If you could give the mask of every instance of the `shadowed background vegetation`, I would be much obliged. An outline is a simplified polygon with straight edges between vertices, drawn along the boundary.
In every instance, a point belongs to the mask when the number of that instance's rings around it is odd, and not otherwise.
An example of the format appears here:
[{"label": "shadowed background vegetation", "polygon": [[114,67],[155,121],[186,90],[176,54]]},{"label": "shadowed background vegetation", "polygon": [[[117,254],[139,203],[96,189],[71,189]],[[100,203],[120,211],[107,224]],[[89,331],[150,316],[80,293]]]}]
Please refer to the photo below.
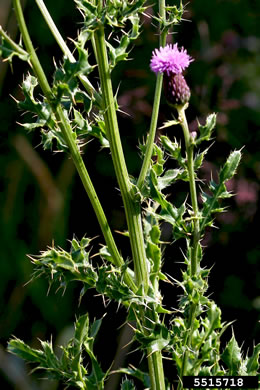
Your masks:
[{"label": "shadowed background vegetation", "polygon": [[[78,307],[78,298],[81,286],[71,285],[64,294],[52,287],[47,297],[48,283],[41,279],[27,284],[34,269],[25,254],[36,254],[54,242],[56,246],[69,247],[68,240],[75,234],[78,238],[100,236],[100,231],[89,202],[71,161],[65,154],[44,152],[40,146],[41,138],[37,132],[28,134],[16,122],[24,122],[13,98],[23,99],[20,86],[23,75],[29,70],[26,64],[14,58],[12,69],[5,63],[0,63],[0,205],[0,262],[0,388],[24,390],[61,388],[57,382],[38,381],[36,373],[28,377],[28,367],[17,358],[6,354],[5,350],[8,339],[13,334],[34,346],[39,347],[38,337],[44,340],[53,338],[55,346],[70,337],[75,316],[88,310],[91,318],[100,318],[107,310],[97,345],[104,368],[109,367],[115,356],[118,344],[127,344],[127,331],[117,330],[124,320],[124,311],[111,304],[106,310],[101,298],[88,293]],[[239,345],[244,342],[245,352],[260,340],[260,293],[259,190],[260,168],[260,30],[257,24],[260,16],[260,3],[256,0],[191,0],[186,8],[185,20],[168,40],[185,47],[194,60],[185,76],[193,94],[187,114],[191,129],[196,129],[198,118],[202,123],[210,112],[218,112],[218,122],[214,141],[201,171],[201,180],[208,180],[222,164],[232,149],[243,149],[243,159],[237,174],[229,184],[235,195],[229,202],[227,212],[217,217],[216,228],[205,235],[204,244],[208,246],[203,261],[213,266],[210,279],[210,293],[222,310],[224,321],[237,320],[233,325]],[[132,60],[119,64],[113,72],[114,87],[118,89],[118,101],[123,113],[119,113],[119,123],[128,167],[131,174],[136,176],[140,166],[137,144],[147,133],[152,108],[155,77],[148,67],[152,51],[157,46],[158,38],[149,18],[144,15],[141,35],[130,54]],[[85,145],[84,158],[113,230],[122,231],[126,228],[124,215],[109,153],[100,149],[98,142],[93,141]],[[53,57],[58,64],[62,56],[33,0],[23,1],[29,29],[42,64],[50,80],[53,73]],[[46,4],[64,37],[75,38],[82,19],[72,0],[46,0]],[[10,0],[0,0],[0,25],[19,41],[15,18]],[[180,275],[180,263],[183,258],[178,242],[165,249],[165,270],[176,278]],[[164,303],[174,308],[180,292],[177,288],[164,286]],[[185,199],[187,188],[182,184],[173,188],[169,196],[177,205]],[[159,125],[172,116],[170,110],[162,97]],[[125,257],[129,255],[127,239],[115,232],[117,241]],[[125,357],[126,361],[139,365],[141,354],[133,353]],[[162,238],[171,242],[171,232],[164,225]],[[167,130],[168,135],[182,136],[178,127]],[[93,255],[103,239],[99,237],[93,241]],[[117,385],[111,383],[107,389],[114,390]],[[117,356],[121,364],[124,357]],[[169,361],[166,368],[172,371]]]}]

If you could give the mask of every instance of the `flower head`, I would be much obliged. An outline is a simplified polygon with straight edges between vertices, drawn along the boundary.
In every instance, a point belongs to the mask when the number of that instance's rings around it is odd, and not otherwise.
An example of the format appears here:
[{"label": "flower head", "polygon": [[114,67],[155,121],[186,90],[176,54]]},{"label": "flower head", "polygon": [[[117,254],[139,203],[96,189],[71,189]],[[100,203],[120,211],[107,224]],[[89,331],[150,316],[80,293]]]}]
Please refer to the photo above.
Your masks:
[{"label": "flower head", "polygon": [[171,76],[165,75],[164,80],[164,89],[166,97],[167,100],[169,104],[176,105],[183,105],[189,101],[191,95],[190,90],[182,74],[177,74],[171,73]]},{"label": "flower head", "polygon": [[171,73],[178,74],[182,73],[184,69],[188,67],[190,63],[193,59],[188,55],[186,50],[182,47],[179,51],[177,43],[173,45],[172,44],[168,44],[164,47],[154,50],[153,55],[151,59],[150,66],[151,70],[156,73],[166,73],[169,77]]}]

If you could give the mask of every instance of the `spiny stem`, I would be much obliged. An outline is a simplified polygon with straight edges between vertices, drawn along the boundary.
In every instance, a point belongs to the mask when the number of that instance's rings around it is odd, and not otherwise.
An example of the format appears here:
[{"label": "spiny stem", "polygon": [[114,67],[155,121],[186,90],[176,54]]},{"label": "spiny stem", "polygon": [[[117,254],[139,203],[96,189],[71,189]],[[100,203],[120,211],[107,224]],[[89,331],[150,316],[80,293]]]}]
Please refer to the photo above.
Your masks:
[{"label": "spiny stem", "polygon": [[[191,251],[191,275],[194,276],[197,274],[198,266],[198,251],[200,236],[199,211],[198,204],[196,187],[194,167],[194,158],[193,154],[194,146],[189,130],[186,118],[185,111],[187,105],[182,106],[176,106],[177,109],[184,136],[187,159],[187,165],[189,177],[190,194],[193,212],[193,235]],[[186,374],[189,351],[189,349],[191,346],[191,340],[193,332],[194,323],[197,305],[193,303],[191,304],[187,327],[187,332],[184,341],[183,345],[185,349],[181,370],[180,377],[181,379]],[[181,380],[178,384],[178,390],[182,389]]]},{"label": "spiny stem", "polygon": [[198,247],[200,236],[199,213],[197,195],[195,178],[194,165],[194,159],[193,152],[194,148],[188,126],[185,113],[186,105],[182,106],[178,106],[177,109],[179,116],[180,123],[182,127],[185,141],[186,152],[187,156],[187,165],[189,177],[190,194],[193,212],[194,225],[193,234],[191,264],[191,271],[192,275],[196,275],[198,266]]},{"label": "spiny stem", "polygon": [[[121,143],[116,115],[115,104],[112,87],[111,74],[109,67],[105,39],[104,28],[101,23],[94,35],[97,60],[100,77],[103,101],[105,102],[105,118],[106,124],[113,162],[118,182],[121,192],[125,209],[128,227],[136,277],[138,287],[142,285],[144,289],[144,293],[147,293],[149,279],[149,275],[147,267],[146,258],[141,220],[141,208],[139,202],[133,198],[132,190],[126,166]],[[165,390],[165,383],[161,351],[153,352],[149,349],[147,350],[149,371],[151,380],[151,390]],[[99,6],[102,6],[102,2],[99,0]]]},{"label": "spiny stem", "polygon": [[[119,253],[110,229],[105,215],[88,173],[77,145],[73,137],[73,133],[69,122],[65,116],[61,105],[53,106],[53,96],[52,91],[42,67],[37,56],[30,37],[24,18],[20,0],[13,0],[14,7],[17,19],[25,46],[30,58],[30,62],[34,72],[37,77],[40,86],[42,90],[53,110],[61,131],[70,151],[72,158],[89,198],[95,212],[109,250],[113,258],[115,265],[121,266],[125,263]],[[137,291],[135,284],[127,271],[124,278],[126,282],[133,291]]]},{"label": "spiny stem", "polygon": [[[147,174],[150,167],[153,150],[153,146],[155,138],[157,126],[160,103],[161,94],[163,79],[163,74],[158,72],[156,80],[156,84],[154,97],[154,101],[151,120],[149,134],[147,139],[146,148],[145,154],[141,169],[137,183],[138,188],[142,188]],[[167,34],[167,30],[163,30],[161,22],[160,30],[161,30],[159,45],[160,47],[164,47],[166,43]],[[165,0],[159,0],[159,14],[164,21],[166,17],[165,6]]]},{"label": "spiny stem", "polygon": [[151,389],[154,390],[165,390],[164,370],[163,368],[162,355],[160,351],[158,351],[151,353],[151,351],[148,347],[147,353],[148,351],[148,364],[150,377],[151,385]]},{"label": "spiny stem", "polygon": [[[160,103],[161,92],[162,88],[163,78],[163,74],[158,73],[156,83],[153,108],[150,127],[149,134],[147,140],[145,154],[143,162],[137,183],[137,187],[141,189],[144,183],[147,174],[151,164],[151,159],[153,151],[153,146],[155,138],[157,126]],[[165,384],[164,371],[162,359],[162,355],[161,351],[157,351],[152,354],[151,351],[148,347],[147,351],[149,372],[152,390],[165,390]],[[159,0],[159,14],[162,20],[160,27],[160,37],[159,46],[165,47],[167,35],[167,30],[163,30],[163,23],[166,19],[165,0]],[[158,281],[155,279],[153,284],[156,292],[158,289]],[[158,264],[158,269],[160,269],[160,264]],[[152,315],[156,315],[155,311]]]},{"label": "spiny stem", "polygon": [[15,51],[22,55],[26,56],[27,55],[28,57],[28,53],[24,50],[23,50],[21,46],[15,43],[2,28],[2,26],[0,26],[0,34],[9,44]]},{"label": "spiny stem", "polygon": [[145,294],[147,293],[149,282],[149,275],[146,260],[146,256],[141,219],[141,211],[139,202],[134,199],[133,187],[130,181],[126,165],[121,142],[118,125],[113,92],[111,78],[111,73],[109,67],[104,30],[104,26],[100,23],[99,28],[95,31],[94,36],[98,67],[99,71],[101,86],[103,101],[105,104],[105,110],[104,115],[106,126],[107,135],[110,143],[111,154],[116,175],[122,196],[124,205],[129,233],[137,285],[138,287],[143,286]]}]

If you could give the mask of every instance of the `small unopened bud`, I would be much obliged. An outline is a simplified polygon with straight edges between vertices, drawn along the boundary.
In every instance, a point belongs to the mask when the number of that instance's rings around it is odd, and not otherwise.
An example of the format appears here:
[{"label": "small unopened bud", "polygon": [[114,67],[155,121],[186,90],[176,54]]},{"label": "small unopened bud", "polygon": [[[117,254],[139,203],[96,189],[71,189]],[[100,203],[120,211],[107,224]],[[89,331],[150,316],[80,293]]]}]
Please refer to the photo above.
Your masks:
[{"label": "small unopened bud", "polygon": [[190,134],[193,139],[195,139],[197,135],[197,132],[196,131],[192,131]]},{"label": "small unopened bud", "polygon": [[191,93],[189,88],[182,74],[178,73],[178,74],[171,73],[170,75],[165,74],[164,77],[164,87],[166,98],[170,104],[177,105],[183,105],[189,101]]}]

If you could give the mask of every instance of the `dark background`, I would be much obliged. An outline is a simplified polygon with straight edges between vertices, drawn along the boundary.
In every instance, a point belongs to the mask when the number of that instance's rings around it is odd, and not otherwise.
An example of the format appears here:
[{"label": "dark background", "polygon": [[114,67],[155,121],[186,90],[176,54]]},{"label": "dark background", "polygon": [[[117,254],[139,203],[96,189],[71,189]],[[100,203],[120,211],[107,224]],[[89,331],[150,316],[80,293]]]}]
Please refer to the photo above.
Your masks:
[{"label": "dark background", "polygon": [[[97,351],[104,368],[108,368],[114,358],[117,344],[128,335],[116,330],[124,320],[124,310],[112,304],[105,310],[101,299],[89,291],[78,308],[78,297],[81,286],[71,285],[64,294],[52,288],[47,297],[48,283],[43,278],[25,285],[34,270],[26,254],[37,254],[53,242],[67,249],[74,233],[79,239],[86,234],[89,238],[101,234],[87,197],[70,161],[61,153],[54,154],[41,150],[39,133],[26,134],[17,123],[24,121],[11,96],[21,100],[20,84],[28,69],[26,64],[15,59],[13,63],[13,72],[7,64],[0,62],[0,205],[0,259],[1,263],[0,284],[0,388],[24,390],[64,388],[56,383],[37,379],[37,375],[27,376],[29,368],[21,361],[5,352],[7,341],[13,334],[38,348],[38,338],[49,340],[52,336],[55,346],[70,336],[76,315],[88,310],[92,320],[107,312],[97,344]],[[196,129],[196,117],[203,123],[208,113],[219,112],[214,144],[210,149],[200,174],[200,179],[209,179],[224,162],[231,150],[243,148],[243,158],[236,177],[228,184],[236,195],[228,202],[229,207],[226,213],[216,218],[217,229],[207,232],[203,244],[207,246],[203,262],[209,266],[214,266],[211,273],[209,292],[222,310],[224,321],[236,320],[233,326],[239,344],[244,343],[244,354],[260,341],[260,271],[259,217],[260,139],[260,31],[259,27],[260,3],[256,0],[192,0],[186,5],[185,22],[175,28],[174,40],[185,47],[194,60],[185,76],[193,94],[187,116],[191,127]],[[131,174],[137,176],[140,165],[136,144],[147,134],[152,107],[155,77],[148,68],[152,51],[157,45],[156,30],[144,16],[141,35],[130,55],[133,60],[120,64],[113,73],[114,89],[119,85],[118,101],[122,109],[131,116],[119,114],[120,127],[128,167]],[[101,151],[98,142],[92,141],[85,149],[84,159],[113,230],[125,230],[125,220],[109,154],[105,149]],[[50,80],[53,72],[53,56],[58,64],[62,57],[34,2],[28,0],[24,3],[29,29],[39,56]],[[72,1],[45,1],[63,36],[74,38],[82,20]],[[20,40],[10,0],[0,0],[0,23],[18,41]],[[178,276],[182,255],[177,242],[165,251],[165,271]],[[171,307],[176,307],[176,297],[180,291],[163,287],[165,302]],[[185,199],[187,187],[181,185],[173,188],[172,199],[177,204]],[[162,98],[159,124],[170,118],[170,110]],[[128,253],[127,240],[119,235],[115,237],[126,257]],[[141,354],[133,353],[125,358],[139,366]],[[180,131],[174,128],[167,132],[179,137]],[[93,255],[102,238],[94,240]],[[118,386],[110,384],[108,390],[115,390]],[[172,371],[171,363],[167,363],[167,370]],[[230,337],[231,329],[225,337]]]}]

